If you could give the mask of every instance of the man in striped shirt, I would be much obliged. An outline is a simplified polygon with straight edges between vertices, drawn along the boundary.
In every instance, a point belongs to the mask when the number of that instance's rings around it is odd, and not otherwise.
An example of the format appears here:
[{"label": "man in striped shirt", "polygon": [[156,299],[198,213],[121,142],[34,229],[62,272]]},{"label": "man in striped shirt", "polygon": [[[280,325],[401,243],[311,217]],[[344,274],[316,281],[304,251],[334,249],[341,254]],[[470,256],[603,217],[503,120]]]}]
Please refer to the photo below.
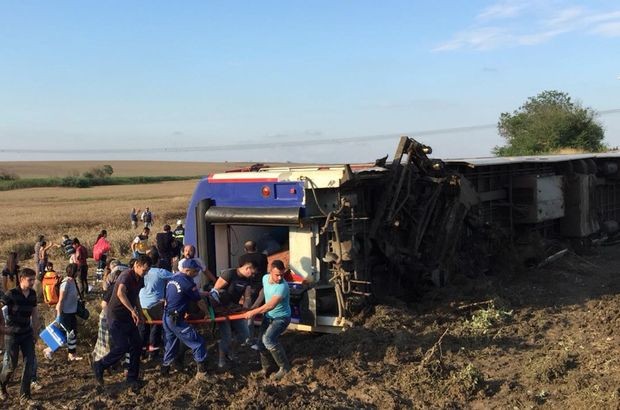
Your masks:
[{"label": "man in striped shirt", "polygon": [[34,343],[38,335],[33,329],[39,330],[39,321],[36,294],[33,288],[36,273],[32,269],[23,268],[19,275],[19,285],[5,293],[0,300],[5,313],[6,327],[5,343],[6,355],[0,375],[0,400],[5,401],[8,395],[6,388],[17,365],[20,349],[24,358],[20,395],[21,400],[30,400],[30,389],[35,357]]}]

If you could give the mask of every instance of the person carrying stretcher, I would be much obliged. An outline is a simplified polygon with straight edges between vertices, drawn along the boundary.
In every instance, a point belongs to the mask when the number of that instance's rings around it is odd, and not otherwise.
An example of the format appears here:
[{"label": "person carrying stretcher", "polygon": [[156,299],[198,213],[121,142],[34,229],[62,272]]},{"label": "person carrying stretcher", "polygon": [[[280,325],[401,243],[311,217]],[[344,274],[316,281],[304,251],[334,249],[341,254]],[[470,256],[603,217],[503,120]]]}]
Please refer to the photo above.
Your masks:
[{"label": "person carrying stretcher", "polygon": [[207,353],[204,339],[191,325],[186,322],[185,316],[191,303],[200,301],[202,296],[206,296],[207,292],[199,291],[193,279],[201,271],[201,267],[194,259],[184,259],[179,266],[179,272],[170,279],[166,287],[165,308],[163,319],[165,350],[161,371],[162,377],[170,374],[170,367],[176,356],[181,342],[192,350],[197,366],[196,380],[207,380],[207,367],[206,363]]}]

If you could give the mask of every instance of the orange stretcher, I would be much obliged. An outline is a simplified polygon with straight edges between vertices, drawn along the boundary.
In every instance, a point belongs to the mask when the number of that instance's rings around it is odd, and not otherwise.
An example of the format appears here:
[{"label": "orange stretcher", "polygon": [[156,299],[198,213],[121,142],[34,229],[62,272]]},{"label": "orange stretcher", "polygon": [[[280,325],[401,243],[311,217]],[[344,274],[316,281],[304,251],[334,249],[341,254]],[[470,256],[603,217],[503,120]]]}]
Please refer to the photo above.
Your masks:
[{"label": "orange stretcher", "polygon": [[[201,319],[187,319],[183,321],[189,324],[204,324],[216,322],[223,322],[229,320],[229,321],[240,320],[245,320],[244,316],[246,312],[235,312],[237,313],[221,316],[217,316],[212,318],[208,317]],[[148,324],[162,325],[162,320],[149,320],[144,323]]]}]

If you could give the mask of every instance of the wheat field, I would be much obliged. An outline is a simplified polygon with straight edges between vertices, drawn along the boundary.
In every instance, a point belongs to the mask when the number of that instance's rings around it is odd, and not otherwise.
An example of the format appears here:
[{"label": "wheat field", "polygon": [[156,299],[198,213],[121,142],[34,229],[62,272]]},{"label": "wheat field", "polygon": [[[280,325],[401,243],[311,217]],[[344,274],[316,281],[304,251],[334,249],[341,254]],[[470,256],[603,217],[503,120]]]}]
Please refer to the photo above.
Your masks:
[{"label": "wheat field", "polygon": [[231,169],[246,167],[252,163],[221,162],[223,163],[203,162],[159,161],[6,161],[0,163],[0,171],[4,171],[9,174],[15,174],[22,178],[41,178],[56,177],[77,176],[93,168],[97,168],[107,164],[112,166],[115,176],[202,176],[209,173],[220,172]]},{"label": "wheat field", "polygon": [[[198,180],[188,180],[139,185],[104,186],[88,188],[34,188],[2,192],[0,199],[1,226],[0,231],[0,262],[4,263],[10,250],[18,252],[22,266],[34,267],[32,258],[33,248],[39,234],[43,234],[48,242],[60,243],[63,234],[76,237],[91,250],[93,243],[101,229],[106,229],[115,255],[127,259],[130,242],[139,231],[131,228],[129,214],[132,207],[144,209],[147,205],[153,211],[155,219],[152,233],[159,232],[166,223],[174,227],[177,219],[184,219],[188,203]],[[51,261],[59,263],[63,268],[65,261],[59,248],[51,251]]]}]

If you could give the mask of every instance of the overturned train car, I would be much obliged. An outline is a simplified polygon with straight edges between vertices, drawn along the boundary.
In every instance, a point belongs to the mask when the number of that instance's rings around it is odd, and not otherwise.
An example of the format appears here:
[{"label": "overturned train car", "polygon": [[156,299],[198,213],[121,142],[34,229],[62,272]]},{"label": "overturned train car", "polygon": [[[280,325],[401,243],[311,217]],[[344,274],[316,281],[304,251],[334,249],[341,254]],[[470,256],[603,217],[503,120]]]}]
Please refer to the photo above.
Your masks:
[{"label": "overturned train car", "polygon": [[431,148],[410,138],[402,137],[391,163],[378,159],[374,164],[273,167],[255,167],[245,170],[210,175],[199,182],[188,207],[185,242],[196,245],[199,254],[214,274],[235,267],[246,240],[254,240],[262,251],[274,258],[283,259],[298,280],[291,284],[293,311],[291,327],[301,330],[328,332],[340,331],[349,324],[349,319],[374,296],[385,294],[408,296],[415,295],[427,286],[445,284],[454,273],[476,275],[497,269],[498,259],[506,260],[505,252],[520,261],[540,261],[556,248],[571,243],[581,246],[615,233],[618,229],[620,194],[620,154],[596,154],[454,160],[446,161],[429,158]]}]

